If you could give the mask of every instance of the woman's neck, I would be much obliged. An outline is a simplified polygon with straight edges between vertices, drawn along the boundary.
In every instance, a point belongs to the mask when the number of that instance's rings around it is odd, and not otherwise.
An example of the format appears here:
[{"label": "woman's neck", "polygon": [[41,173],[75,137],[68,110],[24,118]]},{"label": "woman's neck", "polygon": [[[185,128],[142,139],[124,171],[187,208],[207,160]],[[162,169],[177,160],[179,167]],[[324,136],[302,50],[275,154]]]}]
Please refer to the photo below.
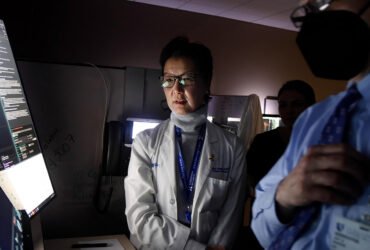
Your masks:
[{"label": "woman's neck", "polygon": [[193,131],[198,130],[199,127],[206,122],[207,118],[207,106],[203,106],[194,112],[183,115],[177,114],[173,112],[172,111],[171,116],[170,118],[173,123],[184,131]]}]

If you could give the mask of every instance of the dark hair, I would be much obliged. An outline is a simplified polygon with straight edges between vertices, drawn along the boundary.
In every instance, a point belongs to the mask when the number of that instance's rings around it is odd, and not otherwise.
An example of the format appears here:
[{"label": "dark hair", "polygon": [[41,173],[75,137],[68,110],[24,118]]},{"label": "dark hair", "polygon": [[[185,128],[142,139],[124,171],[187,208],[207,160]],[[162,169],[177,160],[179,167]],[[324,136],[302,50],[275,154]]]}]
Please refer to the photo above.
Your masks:
[{"label": "dark hair", "polygon": [[293,90],[299,92],[305,99],[308,105],[311,105],[315,103],[316,101],[315,94],[313,89],[309,84],[304,81],[300,80],[289,80],[291,81],[287,81],[280,89],[278,93],[278,98],[279,98],[281,94],[285,91],[289,90]]},{"label": "dark hair", "polygon": [[163,74],[165,64],[168,59],[172,57],[181,58],[188,58],[193,61],[196,68],[206,84],[208,89],[210,89],[213,71],[213,60],[210,49],[200,43],[190,42],[187,37],[180,36],[171,40],[162,50],[160,57],[160,63]]}]

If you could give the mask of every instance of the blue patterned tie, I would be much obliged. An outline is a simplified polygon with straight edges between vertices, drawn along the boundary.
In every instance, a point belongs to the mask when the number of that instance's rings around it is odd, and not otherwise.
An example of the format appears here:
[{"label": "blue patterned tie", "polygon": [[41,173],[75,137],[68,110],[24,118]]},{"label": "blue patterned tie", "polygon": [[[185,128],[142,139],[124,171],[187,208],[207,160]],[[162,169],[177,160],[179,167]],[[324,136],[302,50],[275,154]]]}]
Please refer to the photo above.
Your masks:
[{"label": "blue patterned tie", "polygon": [[[357,102],[361,98],[361,94],[357,90],[356,84],[352,84],[352,86],[348,89],[346,94],[338,104],[334,112],[329,119],[322,132],[320,140],[320,144],[336,144],[345,141],[347,121],[349,121],[353,110]],[[284,229],[278,236],[274,242],[270,245],[269,250],[279,250],[290,249],[295,240],[297,239],[307,226],[309,226],[318,211],[318,206],[312,205],[300,211],[291,224]]]},{"label": "blue patterned tie", "polygon": [[331,116],[327,123],[322,132],[321,137],[320,144],[333,144],[340,143],[345,141],[347,121],[349,121],[351,116],[351,112],[354,108],[356,104],[360,99],[361,95],[358,90],[356,84],[352,84],[352,86],[348,89],[346,94],[343,98],[338,104],[335,111]]}]

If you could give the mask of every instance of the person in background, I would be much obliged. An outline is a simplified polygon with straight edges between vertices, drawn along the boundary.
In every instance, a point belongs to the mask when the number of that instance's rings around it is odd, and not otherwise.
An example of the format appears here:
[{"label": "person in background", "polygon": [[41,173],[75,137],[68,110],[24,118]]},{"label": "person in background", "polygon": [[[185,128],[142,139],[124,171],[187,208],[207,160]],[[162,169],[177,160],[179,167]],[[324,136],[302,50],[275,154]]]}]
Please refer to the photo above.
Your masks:
[{"label": "person in background", "polygon": [[294,122],[304,110],[316,102],[314,90],[309,84],[301,80],[292,80],[286,82],[279,90],[277,95],[278,101],[278,106],[279,114],[281,118],[283,126],[279,126],[278,128],[268,131],[256,135],[248,151],[247,155],[248,177],[251,182],[252,187],[255,187],[258,182],[262,179],[282,155],[287,147],[291,134]]},{"label": "person in background", "polygon": [[130,240],[139,249],[231,249],[238,230],[242,223],[243,205],[246,188],[246,178],[245,151],[241,142],[236,136],[207,121],[207,110],[213,69],[211,51],[202,44],[190,42],[184,37],[177,37],[168,43],[161,52],[160,61],[162,69],[161,85],[164,91],[168,105],[172,112],[169,118],[153,129],[146,130],[137,135],[133,143],[128,172],[124,182],[126,202],[126,215],[131,235]]},{"label": "person in background", "polygon": [[285,152],[271,170],[256,186],[256,197],[253,207],[252,229],[262,246],[267,249],[369,249],[370,243],[370,123],[370,65],[369,61],[370,43],[370,0],[348,0],[326,1],[308,1],[308,2],[294,10],[291,17],[294,23],[300,30],[297,36],[297,43],[312,72],[318,77],[340,80],[348,80],[347,90],[327,98],[304,111],[295,123],[289,144]]}]

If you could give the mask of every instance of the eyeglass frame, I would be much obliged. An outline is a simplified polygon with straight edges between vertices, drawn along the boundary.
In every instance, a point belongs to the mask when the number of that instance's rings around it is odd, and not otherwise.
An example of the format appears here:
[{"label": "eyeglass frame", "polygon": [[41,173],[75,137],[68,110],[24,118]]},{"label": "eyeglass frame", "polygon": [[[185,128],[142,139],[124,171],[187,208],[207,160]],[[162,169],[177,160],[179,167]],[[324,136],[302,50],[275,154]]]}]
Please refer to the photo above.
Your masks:
[{"label": "eyeglass frame", "polygon": [[[326,9],[334,0],[318,0],[313,3],[309,1],[306,3],[302,5],[295,8],[290,15],[290,18],[293,24],[296,28],[300,28],[301,27],[304,20],[307,16],[308,15],[312,13],[317,13],[322,11]],[[299,11],[301,11],[305,14],[299,16],[297,15]]]},{"label": "eyeglass frame", "polygon": [[[176,81],[177,81],[182,88],[186,88],[185,87],[194,85],[197,78],[199,78],[199,74],[194,73],[190,72],[187,72],[181,75],[164,75],[159,77],[159,79],[161,83],[161,87],[164,88],[171,88],[175,85]],[[172,78],[173,82],[172,83],[168,83],[168,81],[165,81],[165,78]],[[186,81],[190,81],[192,83],[186,83]]]},{"label": "eyeglass frame", "polygon": [[[313,3],[309,2],[309,1],[305,4],[299,6],[293,10],[290,16],[290,18],[293,24],[296,28],[300,28],[302,25],[304,20],[309,14],[321,12],[322,11],[329,7],[331,3],[336,0],[318,0]],[[358,12],[357,14],[361,16],[370,6],[370,1],[368,1]],[[304,11],[304,15],[300,16],[296,16],[294,15],[300,11]]]}]

